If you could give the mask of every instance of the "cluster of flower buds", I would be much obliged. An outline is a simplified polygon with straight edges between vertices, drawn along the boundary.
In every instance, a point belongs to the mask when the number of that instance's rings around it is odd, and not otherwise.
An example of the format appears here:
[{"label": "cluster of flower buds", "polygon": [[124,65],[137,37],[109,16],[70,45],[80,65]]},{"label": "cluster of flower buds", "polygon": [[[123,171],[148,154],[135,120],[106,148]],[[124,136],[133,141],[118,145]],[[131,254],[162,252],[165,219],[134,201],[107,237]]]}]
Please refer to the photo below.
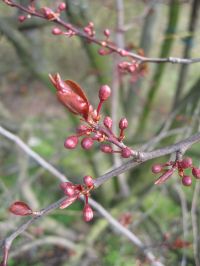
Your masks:
[{"label": "cluster of flower buds", "polygon": [[83,209],[83,217],[84,221],[88,222],[93,219],[93,211],[88,202],[89,195],[90,191],[94,188],[94,184],[93,179],[91,176],[87,175],[88,176],[84,176],[83,181],[84,181],[84,185],[76,184],[74,184],[70,182],[63,182],[60,184],[60,188],[63,190],[64,194],[68,196],[68,198],[63,201],[60,206],[60,209],[63,209],[68,207],[69,206],[78,199],[82,194],[85,198],[85,205]]},{"label": "cluster of flower buds", "polygon": [[61,79],[59,74],[54,75],[50,75],[50,79],[57,90],[57,94],[58,98],[61,102],[68,110],[74,114],[81,116],[86,124],[82,124],[77,127],[76,134],[70,136],[65,140],[64,144],[65,148],[70,149],[74,149],[77,147],[80,137],[83,137],[81,141],[81,147],[86,150],[91,149],[95,141],[100,142],[109,142],[116,145],[121,150],[113,150],[110,144],[104,144],[100,146],[100,150],[105,153],[120,153],[123,158],[128,158],[133,155],[133,151],[121,143],[124,138],[124,131],[128,126],[128,122],[126,118],[122,118],[119,122],[120,133],[118,138],[112,131],[112,119],[108,116],[103,119],[103,125],[99,125],[99,121],[101,117],[100,112],[102,108],[103,103],[109,98],[111,94],[111,90],[108,85],[104,85],[100,87],[99,94],[99,103],[96,111],[89,102],[86,95],[82,89],[78,84],[73,81],[69,80],[64,81]]},{"label": "cluster of flower buds", "polygon": [[98,96],[99,98],[99,102],[96,110],[93,108],[83,90],[78,84],[73,81],[69,80],[64,81],[61,79],[59,73],[55,75],[50,75],[50,78],[57,91],[58,98],[65,107],[71,112],[76,115],[81,116],[81,121],[84,121],[84,124],[79,125],[76,130],[76,134],[70,136],[66,139],[64,143],[64,147],[68,149],[75,149],[79,142],[79,138],[82,138],[81,143],[81,147],[86,150],[91,149],[95,141],[100,143],[105,142],[109,142],[116,145],[120,150],[116,151],[108,144],[104,144],[100,146],[100,151],[107,153],[120,153],[123,158],[128,158],[132,156],[132,152],[130,148],[126,147],[122,142],[125,136],[124,133],[125,130],[128,126],[128,122],[126,118],[122,118],[119,122],[119,128],[120,130],[118,138],[113,132],[112,129],[112,119],[107,115],[103,120],[103,124],[99,124],[101,117],[100,112],[105,101],[107,101],[111,94],[111,88],[107,85],[102,85],[99,90]]},{"label": "cluster of flower buds", "polygon": [[118,65],[118,69],[119,67],[120,72],[124,73],[128,72],[129,73],[133,73],[138,69],[139,65],[137,61],[133,60],[134,61],[130,62],[125,61],[121,62]]},{"label": "cluster of flower buds", "polygon": [[66,8],[66,4],[63,2],[59,3],[59,4],[56,11],[53,11],[52,9],[48,7],[44,7],[41,9],[42,13],[48,21],[49,20],[54,20],[59,18],[61,12],[65,10]]},{"label": "cluster of flower buds", "polygon": [[175,162],[171,161],[163,164],[156,164],[152,166],[152,171],[154,174],[158,174],[162,173],[162,174],[155,182],[155,184],[161,184],[163,183],[172,176],[172,175],[177,169],[179,176],[180,176],[182,180],[182,184],[185,186],[190,186],[192,183],[192,177],[185,173],[186,168],[187,169],[191,169],[192,170],[191,172],[194,178],[195,177],[196,179],[200,179],[200,168],[198,168],[194,166],[193,165],[192,159],[190,157],[186,157],[181,160],[176,160]]},{"label": "cluster of flower buds", "polygon": [[70,29],[66,31],[62,31],[60,28],[56,27],[52,29],[52,34],[55,35],[64,35],[68,37],[72,37],[76,35],[76,32],[72,30],[70,30]]},{"label": "cluster of flower buds", "polygon": [[84,32],[90,37],[94,37],[95,36],[94,23],[93,22],[89,22],[88,25],[83,28]]}]

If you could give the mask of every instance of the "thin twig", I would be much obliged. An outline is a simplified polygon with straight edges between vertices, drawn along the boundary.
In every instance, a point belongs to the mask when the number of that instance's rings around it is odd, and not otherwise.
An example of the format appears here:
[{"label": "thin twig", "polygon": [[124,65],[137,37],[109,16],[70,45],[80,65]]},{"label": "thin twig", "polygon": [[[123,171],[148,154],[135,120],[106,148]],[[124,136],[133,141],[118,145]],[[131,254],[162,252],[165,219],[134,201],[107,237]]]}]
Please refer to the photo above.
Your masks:
[{"label": "thin twig", "polygon": [[[146,57],[129,51],[126,51],[126,57],[129,58],[139,61],[141,63],[162,63],[183,64],[187,64],[198,63],[200,62],[200,58],[179,58],[175,57],[161,58]],[[102,40],[100,40],[94,37],[89,36],[80,29],[73,25],[64,21],[58,16],[48,22],[52,22],[64,27],[64,28],[73,32],[80,37],[86,39],[88,42],[98,44],[96,45],[102,46]],[[42,12],[30,9],[27,7],[22,6],[22,5],[9,0],[3,0],[5,3],[13,7],[15,7],[24,12],[32,16],[38,17],[42,19],[48,20]],[[122,49],[121,49],[113,44],[110,44],[110,42],[104,42],[104,47],[108,48],[111,51],[120,54],[120,53]]]}]

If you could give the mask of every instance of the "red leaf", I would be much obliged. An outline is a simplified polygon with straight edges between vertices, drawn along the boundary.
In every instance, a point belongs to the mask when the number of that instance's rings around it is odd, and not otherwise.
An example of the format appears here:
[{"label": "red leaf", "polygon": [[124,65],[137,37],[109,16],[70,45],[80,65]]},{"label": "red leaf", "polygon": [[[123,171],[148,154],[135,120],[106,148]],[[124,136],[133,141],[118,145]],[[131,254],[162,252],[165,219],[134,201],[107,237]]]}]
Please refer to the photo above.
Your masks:
[{"label": "red leaf", "polygon": [[55,74],[53,77],[53,75],[49,75],[50,78],[53,84],[56,88],[57,90],[57,94],[58,98],[61,102],[63,104],[67,107],[69,111],[77,115],[81,115],[82,116],[86,119],[88,118],[90,104],[89,103],[87,97],[82,89],[78,84],[73,81],[69,80],[64,81],[61,79],[59,74]]},{"label": "red leaf", "polygon": [[31,215],[32,214],[32,210],[31,209],[26,203],[20,201],[16,201],[18,202],[15,202],[10,206],[9,211],[14,214],[16,215],[23,216]]}]

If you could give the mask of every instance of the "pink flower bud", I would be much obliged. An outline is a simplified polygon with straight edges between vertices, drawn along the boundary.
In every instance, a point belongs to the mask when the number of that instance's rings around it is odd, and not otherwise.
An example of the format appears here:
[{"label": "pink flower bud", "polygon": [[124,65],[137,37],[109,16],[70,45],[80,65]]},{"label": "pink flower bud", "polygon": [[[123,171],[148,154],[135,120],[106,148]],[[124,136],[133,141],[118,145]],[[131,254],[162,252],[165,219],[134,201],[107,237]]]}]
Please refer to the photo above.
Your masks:
[{"label": "pink flower bud", "polygon": [[190,186],[192,184],[192,180],[190,176],[183,176],[182,180],[182,184],[185,186]]},{"label": "pink flower bud", "polygon": [[152,167],[152,173],[156,174],[161,172],[163,169],[162,165],[158,164],[154,164]]},{"label": "pink flower bud", "polygon": [[85,222],[88,222],[93,219],[93,211],[89,204],[85,204],[83,211],[83,218]]},{"label": "pink flower bud", "polygon": [[58,7],[59,11],[64,11],[66,8],[66,4],[63,2],[61,2]]},{"label": "pink flower bud", "polygon": [[112,147],[110,145],[106,144],[102,144],[100,147],[100,150],[105,153],[112,153],[113,151]]},{"label": "pink flower bud", "polygon": [[27,18],[27,17],[23,15],[19,15],[21,16],[18,16],[18,20],[20,23],[24,22]]},{"label": "pink flower bud", "polygon": [[181,161],[179,163],[179,167],[184,169],[192,167],[192,158],[188,157],[185,158]]},{"label": "pink flower bud", "polygon": [[192,172],[193,175],[196,179],[200,179],[200,169],[195,167],[193,167]]},{"label": "pink flower bud", "polygon": [[89,22],[88,25],[91,29],[92,28],[94,27],[94,23],[93,22]]},{"label": "pink flower bud", "polygon": [[91,176],[87,175],[86,177],[85,175],[83,179],[85,184],[87,187],[92,187],[94,185],[93,178]]},{"label": "pink flower bud", "polygon": [[128,126],[128,122],[126,118],[121,118],[121,120],[119,122],[119,128],[122,130],[126,129]]},{"label": "pink flower bud", "polygon": [[129,158],[132,154],[131,150],[127,147],[125,148],[123,148],[121,152],[121,156],[124,158]]},{"label": "pink flower bud", "polygon": [[9,211],[14,214],[16,215],[23,216],[31,215],[33,213],[30,207],[25,203],[20,201],[18,201],[14,202],[9,208]]},{"label": "pink flower bud", "polygon": [[106,127],[110,129],[112,128],[112,119],[108,116],[106,116],[103,121],[103,122],[105,126]]},{"label": "pink flower bud", "polygon": [[127,56],[128,54],[129,53],[125,50],[120,50],[119,53],[121,56]]},{"label": "pink flower bud", "polygon": [[110,30],[109,29],[105,29],[104,31],[104,35],[108,38],[110,35]]},{"label": "pink flower bud", "polygon": [[77,146],[78,142],[78,140],[77,136],[71,136],[67,138],[64,143],[64,147],[68,149],[73,149]]},{"label": "pink flower bud", "polygon": [[94,142],[92,138],[90,137],[86,137],[82,139],[81,144],[82,148],[86,150],[88,150],[92,147]]},{"label": "pink flower bud", "polygon": [[101,87],[99,91],[99,97],[100,101],[106,101],[109,97],[111,94],[111,90],[109,86],[108,85],[105,85],[101,86]]},{"label": "pink flower bud", "polygon": [[56,27],[52,29],[52,34],[55,35],[60,35],[64,32],[60,31],[62,30],[60,29]]},{"label": "pink flower bud", "polygon": [[64,191],[65,194],[69,196],[73,196],[75,194],[75,190],[74,185],[70,182],[63,182],[60,184],[60,188]]}]

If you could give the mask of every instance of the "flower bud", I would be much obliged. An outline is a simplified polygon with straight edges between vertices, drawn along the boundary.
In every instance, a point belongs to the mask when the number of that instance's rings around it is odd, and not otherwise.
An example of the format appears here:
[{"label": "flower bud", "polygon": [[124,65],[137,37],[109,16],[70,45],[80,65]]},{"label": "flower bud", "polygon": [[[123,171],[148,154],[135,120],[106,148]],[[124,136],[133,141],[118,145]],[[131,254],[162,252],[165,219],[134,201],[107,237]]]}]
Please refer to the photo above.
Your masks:
[{"label": "flower bud", "polygon": [[86,150],[88,150],[92,147],[94,142],[92,138],[90,137],[86,137],[82,139],[81,144],[82,148]]},{"label": "flower bud", "polygon": [[64,11],[66,8],[66,4],[63,2],[61,2],[58,7],[59,11]]},{"label": "flower bud", "polygon": [[113,151],[112,147],[110,145],[106,144],[102,144],[100,147],[100,150],[105,153],[112,153]]},{"label": "flower bud", "polygon": [[31,215],[33,213],[30,207],[25,203],[20,201],[18,201],[14,202],[9,208],[9,211],[14,214],[16,215],[23,216]]},{"label": "flower bud", "polygon": [[19,15],[21,16],[18,16],[18,20],[20,23],[24,22],[27,18],[27,17],[23,15]]},{"label": "flower bud", "polygon": [[192,165],[192,158],[188,157],[185,158],[181,161],[179,163],[179,167],[184,168],[182,169],[190,168]]},{"label": "flower bud", "polygon": [[103,121],[105,127],[107,127],[109,129],[113,128],[112,127],[112,119],[108,116],[106,116]]},{"label": "flower bud", "polygon": [[101,87],[99,91],[99,97],[100,101],[106,101],[109,97],[111,94],[111,90],[109,86],[108,85],[105,85],[101,86]]},{"label": "flower bud", "polygon": [[119,122],[119,128],[122,130],[126,129],[128,126],[128,120],[125,118],[121,118],[121,120]]},{"label": "flower bud", "polygon": [[200,169],[195,167],[193,167],[192,172],[193,175],[196,179],[200,179]]},{"label": "flower bud", "polygon": [[85,185],[88,187],[92,187],[94,185],[93,178],[91,176],[87,175],[88,176],[84,176],[83,180]]},{"label": "flower bud", "polygon": [[52,34],[55,35],[61,35],[63,33],[62,30],[56,27],[52,29]]},{"label": "flower bud", "polygon": [[108,38],[110,35],[110,30],[109,29],[105,29],[104,31],[104,35]]},{"label": "flower bud", "polygon": [[162,165],[158,164],[154,164],[152,167],[152,173],[156,174],[161,172],[163,170]]},{"label": "flower bud", "polygon": [[123,148],[121,152],[121,156],[124,158],[129,158],[132,154],[131,150],[127,147],[125,148]]},{"label": "flower bud", "polygon": [[85,222],[88,222],[93,219],[93,211],[89,204],[85,204],[83,211],[83,218]]},{"label": "flower bud", "polygon": [[182,180],[182,184],[185,186],[190,186],[192,184],[192,180],[190,176],[183,176]]},{"label": "flower bud", "polygon": [[75,192],[74,185],[70,182],[63,182],[60,184],[60,188],[64,191],[65,194],[69,196],[73,196]]},{"label": "flower bud", "polygon": [[71,136],[67,138],[64,143],[64,147],[68,149],[73,149],[77,146],[78,142],[78,140],[77,136]]}]

